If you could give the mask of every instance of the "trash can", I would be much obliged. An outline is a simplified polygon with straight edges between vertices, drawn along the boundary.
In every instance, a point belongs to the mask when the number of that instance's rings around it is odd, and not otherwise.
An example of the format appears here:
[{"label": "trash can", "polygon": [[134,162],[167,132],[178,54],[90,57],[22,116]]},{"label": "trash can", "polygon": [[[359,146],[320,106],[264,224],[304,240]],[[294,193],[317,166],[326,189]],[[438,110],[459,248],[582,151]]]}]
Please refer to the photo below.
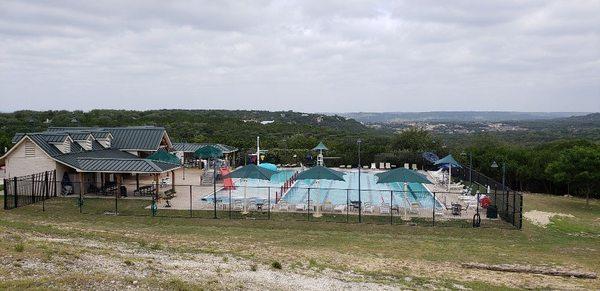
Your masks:
[{"label": "trash can", "polygon": [[120,189],[120,196],[125,197],[127,197],[127,188],[125,186],[121,186]]},{"label": "trash can", "polygon": [[486,217],[489,218],[494,218],[494,219],[498,217],[497,208],[497,206],[495,205],[491,205],[487,208],[487,212]]}]

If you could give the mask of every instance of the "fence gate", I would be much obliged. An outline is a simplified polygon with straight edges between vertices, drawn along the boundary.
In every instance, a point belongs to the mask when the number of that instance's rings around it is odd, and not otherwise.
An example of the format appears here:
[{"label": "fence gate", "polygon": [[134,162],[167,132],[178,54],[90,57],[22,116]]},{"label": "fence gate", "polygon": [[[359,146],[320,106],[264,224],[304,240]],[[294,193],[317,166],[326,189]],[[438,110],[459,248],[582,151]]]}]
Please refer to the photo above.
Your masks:
[{"label": "fence gate", "polygon": [[31,204],[57,196],[56,189],[56,172],[53,170],[25,176],[16,177],[8,179],[4,179],[4,209],[7,210],[12,209]]}]

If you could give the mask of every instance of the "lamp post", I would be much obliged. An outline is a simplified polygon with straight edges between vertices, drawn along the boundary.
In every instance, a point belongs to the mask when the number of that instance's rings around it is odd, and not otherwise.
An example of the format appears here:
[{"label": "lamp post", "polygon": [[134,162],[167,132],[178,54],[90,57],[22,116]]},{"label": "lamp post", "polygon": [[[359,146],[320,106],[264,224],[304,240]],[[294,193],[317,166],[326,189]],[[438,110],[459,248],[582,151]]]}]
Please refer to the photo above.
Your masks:
[{"label": "lamp post", "polygon": [[358,152],[358,188],[359,208],[359,214],[358,212],[359,223],[363,222],[362,221],[362,209],[361,190],[361,167],[362,169],[361,162],[361,156],[360,149],[362,141],[363,140],[359,139],[357,140]]},{"label": "lamp post", "polygon": [[[502,190],[504,191],[506,187],[505,185],[506,179],[506,163],[504,162],[502,162]],[[493,168],[498,168],[498,163],[497,165],[496,161],[493,161],[492,165],[490,166]]]}]

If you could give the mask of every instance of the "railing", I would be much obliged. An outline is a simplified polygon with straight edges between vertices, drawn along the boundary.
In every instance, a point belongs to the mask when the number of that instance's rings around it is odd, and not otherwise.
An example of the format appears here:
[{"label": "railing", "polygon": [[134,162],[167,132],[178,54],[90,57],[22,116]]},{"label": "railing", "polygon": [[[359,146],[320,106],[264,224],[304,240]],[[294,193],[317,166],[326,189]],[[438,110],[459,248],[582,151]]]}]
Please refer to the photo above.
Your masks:
[{"label": "railing", "polygon": [[42,201],[44,201],[57,195],[56,191],[57,187],[55,171],[48,171],[30,175],[17,177],[8,179],[4,179],[4,210],[12,209]]}]

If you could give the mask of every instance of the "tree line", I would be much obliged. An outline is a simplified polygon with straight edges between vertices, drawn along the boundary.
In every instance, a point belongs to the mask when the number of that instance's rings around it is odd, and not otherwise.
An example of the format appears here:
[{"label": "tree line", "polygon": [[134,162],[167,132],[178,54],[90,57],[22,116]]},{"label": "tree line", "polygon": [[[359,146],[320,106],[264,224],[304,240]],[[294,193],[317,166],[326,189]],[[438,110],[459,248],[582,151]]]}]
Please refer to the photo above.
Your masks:
[{"label": "tree line", "polygon": [[317,154],[310,150],[322,140],[329,148],[326,161],[328,166],[347,165],[357,166],[358,162],[358,148],[357,139],[361,139],[361,159],[363,166],[372,163],[387,162],[401,166],[406,163],[430,166],[422,157],[422,152],[432,152],[441,157],[450,153],[466,166],[469,162],[468,155],[472,155],[474,169],[497,180],[501,180],[501,170],[490,167],[491,162],[506,163],[507,183],[511,188],[518,190],[600,198],[600,148],[597,140],[573,139],[560,139],[546,142],[528,143],[515,143],[505,136],[491,134],[457,135],[450,137],[446,135],[438,135],[419,129],[410,129],[399,132],[370,128],[352,119],[336,116],[285,111],[276,112],[260,111],[194,110],[160,110],[140,111],[118,110],[93,110],[88,112],[78,111],[19,111],[11,113],[0,113],[0,150],[12,147],[11,138],[17,132],[45,131],[49,126],[99,126],[103,127],[118,126],[151,125],[164,126],[173,141],[202,143],[209,142],[226,144],[240,148],[240,162],[244,163],[248,153],[255,151],[256,136],[261,136],[261,148],[268,150],[265,160],[278,164],[311,163]]}]

